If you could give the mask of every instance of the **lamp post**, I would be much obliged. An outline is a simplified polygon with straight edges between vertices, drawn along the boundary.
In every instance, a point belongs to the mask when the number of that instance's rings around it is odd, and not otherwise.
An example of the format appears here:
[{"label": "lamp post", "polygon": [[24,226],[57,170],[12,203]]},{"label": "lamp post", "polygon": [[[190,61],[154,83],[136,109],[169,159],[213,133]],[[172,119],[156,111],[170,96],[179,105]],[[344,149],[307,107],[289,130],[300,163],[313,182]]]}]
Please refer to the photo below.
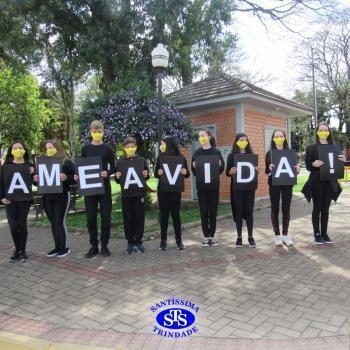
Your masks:
[{"label": "lamp post", "polygon": [[169,54],[163,44],[158,44],[156,48],[154,48],[151,54],[152,58],[152,65],[155,69],[157,73],[158,96],[158,151],[161,142],[162,136],[162,116],[161,112],[162,102],[162,75],[165,69],[167,68],[169,59]]}]

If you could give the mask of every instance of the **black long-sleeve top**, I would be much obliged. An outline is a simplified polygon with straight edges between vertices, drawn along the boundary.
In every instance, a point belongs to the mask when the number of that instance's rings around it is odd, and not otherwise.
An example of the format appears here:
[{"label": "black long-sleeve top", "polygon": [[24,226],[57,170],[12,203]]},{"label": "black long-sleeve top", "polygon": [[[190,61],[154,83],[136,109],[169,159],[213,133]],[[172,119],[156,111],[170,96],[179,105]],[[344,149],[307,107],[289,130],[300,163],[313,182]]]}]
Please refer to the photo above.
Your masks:
[{"label": "black long-sleeve top", "polygon": [[272,162],[271,155],[271,150],[268,150],[265,156],[265,173],[268,177],[268,183],[271,187],[272,183],[272,179],[271,172],[269,167]]},{"label": "black long-sleeve top", "polygon": [[221,153],[217,148],[211,147],[207,149],[205,149],[201,147],[195,151],[192,157],[191,168],[192,172],[194,175],[196,174],[195,169],[195,167],[193,167],[193,163],[198,156],[211,155],[217,155],[221,161],[219,170],[219,174],[222,174],[225,168],[225,163]]},{"label": "black long-sleeve top", "polygon": [[[2,171],[0,171],[0,199],[6,198],[5,197],[5,185]],[[31,174],[32,183],[35,184],[33,179],[36,172],[35,171],[35,165],[29,162],[19,163],[15,163],[12,161],[9,162],[4,164],[4,165],[6,164],[23,165],[23,164],[28,166],[28,170],[29,172],[29,168],[32,167],[34,168],[34,172],[35,173]]]},{"label": "black long-sleeve top", "polygon": [[[154,177],[159,178],[160,178],[160,175],[158,175],[158,170],[161,169],[160,164],[160,157],[158,156],[157,158],[155,167],[154,172]],[[180,172],[180,175],[186,177],[184,178],[188,178],[190,175],[186,158],[183,156],[176,156],[183,158],[184,163],[183,168],[185,168],[187,171],[186,175],[182,175]],[[158,181],[158,189],[159,191],[160,184]]]},{"label": "black long-sleeve top", "polygon": [[[102,170],[108,172],[108,175],[112,175],[116,172],[115,163],[115,158],[114,153],[111,147],[105,144],[95,145],[91,143],[84,145],[81,151],[81,156],[84,157],[96,157],[100,156],[101,157],[102,165]],[[104,180],[107,182],[108,178]]]}]

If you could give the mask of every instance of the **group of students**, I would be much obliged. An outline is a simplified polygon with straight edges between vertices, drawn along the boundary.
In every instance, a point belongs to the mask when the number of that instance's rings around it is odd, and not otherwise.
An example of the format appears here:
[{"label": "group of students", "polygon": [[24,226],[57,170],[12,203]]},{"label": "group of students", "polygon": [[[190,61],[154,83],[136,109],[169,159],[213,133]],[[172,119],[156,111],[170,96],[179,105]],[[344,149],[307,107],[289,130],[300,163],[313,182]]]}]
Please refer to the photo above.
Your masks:
[{"label": "group of students", "polygon": [[[84,196],[87,222],[91,247],[84,257],[91,258],[100,253],[104,258],[111,254],[108,247],[110,237],[112,201],[110,177],[114,176],[116,183],[120,182],[122,174],[118,167],[118,161],[141,159],[144,164],[143,175],[146,180],[151,176],[145,159],[137,155],[137,143],[134,137],[127,137],[123,142],[124,156],[116,161],[112,148],[103,143],[104,126],[100,121],[94,120],[90,126],[91,142],[83,146],[80,157],[101,157],[102,169],[100,175],[104,181],[105,194]],[[306,148],[306,167],[310,172],[309,178],[302,191],[308,201],[313,201],[312,220],[314,239],[317,244],[332,243],[327,230],[330,204],[332,200],[336,201],[341,191],[338,181],[321,181],[320,176],[320,168],[323,164],[318,155],[318,146],[335,143],[327,123],[321,123],[316,130],[316,143]],[[62,171],[60,178],[63,184],[63,193],[43,195],[43,206],[51,225],[54,242],[54,248],[47,253],[47,257],[63,257],[71,253],[67,243],[67,232],[66,219],[70,203],[70,186],[79,181],[74,164],[65,157],[63,147],[58,140],[50,140],[45,143],[45,153],[47,157],[58,156],[63,158]],[[237,232],[236,247],[242,247],[242,234],[243,220],[246,221],[249,247],[256,247],[253,235],[253,214],[256,189],[240,189],[235,186],[234,178],[237,174],[237,169],[234,165],[234,156],[238,154],[254,154],[247,134],[239,133],[234,138],[232,150],[227,159],[226,176],[231,177],[231,206]],[[293,186],[280,186],[272,184],[271,175],[274,165],[271,158],[271,150],[281,150],[289,148],[285,132],[281,130],[275,130],[272,135],[270,149],[265,156],[265,172],[268,178],[269,192],[271,203],[271,220],[277,246],[285,245],[290,246],[294,243],[288,234]],[[1,171],[0,178],[0,188],[1,202],[5,205],[7,218],[15,248],[11,261],[26,260],[27,224],[27,218],[30,207],[30,201],[12,201],[6,198],[4,190],[4,179]],[[122,207],[125,237],[127,241],[126,253],[130,254],[134,252],[143,253],[145,249],[142,243],[145,221],[144,195],[124,197],[122,192]],[[185,248],[182,239],[180,214],[181,200],[181,192],[173,192],[163,191],[158,184],[157,194],[160,212],[160,221],[161,237],[159,250],[167,250],[167,235],[169,216],[171,215],[175,233],[176,248],[181,251]],[[213,189],[198,189],[198,198],[203,236],[203,246],[216,246],[218,242],[215,236],[220,183],[219,181]],[[196,176],[196,161],[200,156],[213,155],[218,157],[220,175],[225,171],[225,162],[209,130],[201,129],[198,136],[200,147],[193,154],[191,162],[191,172]],[[190,175],[186,159],[182,154],[175,138],[167,135],[161,140],[159,156],[156,161],[154,175],[157,179],[164,175],[160,160],[162,156],[183,157],[183,165],[179,174],[187,179]],[[22,141],[15,141],[7,150],[4,164],[26,165],[34,183],[38,183],[39,179],[34,164],[30,163],[28,151]],[[98,235],[97,216],[99,210],[101,221],[100,238]],[[282,230],[280,229],[279,218],[280,200],[282,212]],[[345,157],[340,154],[339,159],[345,162]],[[300,168],[297,164],[295,172],[299,173]]]}]

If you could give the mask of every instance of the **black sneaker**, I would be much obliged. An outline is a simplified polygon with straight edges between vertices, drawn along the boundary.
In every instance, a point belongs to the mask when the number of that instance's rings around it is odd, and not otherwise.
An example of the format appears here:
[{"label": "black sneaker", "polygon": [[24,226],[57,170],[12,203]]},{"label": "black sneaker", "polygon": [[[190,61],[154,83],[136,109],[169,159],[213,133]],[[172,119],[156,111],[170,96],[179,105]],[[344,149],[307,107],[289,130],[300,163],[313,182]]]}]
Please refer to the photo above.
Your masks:
[{"label": "black sneaker", "polygon": [[184,250],[185,248],[185,246],[183,244],[181,240],[177,240],[179,241],[176,241],[177,250]]},{"label": "black sneaker", "polygon": [[19,254],[18,260],[20,261],[24,261],[28,259],[28,257],[26,253],[27,252],[23,252]]},{"label": "black sneaker", "polygon": [[47,253],[47,257],[53,257],[57,256],[57,255],[60,251],[60,249],[56,248],[55,248],[51,250]]},{"label": "black sneaker", "polygon": [[314,237],[314,241],[315,243],[320,245],[325,243],[324,242],[322,239],[320,234],[318,233],[319,234],[315,234]]},{"label": "black sneaker", "polygon": [[19,259],[19,251],[17,250],[15,250],[13,254],[10,258],[10,261],[13,262],[18,261]]},{"label": "black sneaker", "polygon": [[160,243],[159,250],[164,251],[168,249],[167,246],[167,242],[165,241],[161,241]]},{"label": "black sneaker", "polygon": [[109,257],[111,254],[107,246],[102,246],[101,251],[101,255],[104,257]]},{"label": "black sneaker", "polygon": [[237,248],[241,248],[243,246],[242,242],[242,238],[240,237],[238,237],[236,241],[236,246]]},{"label": "black sneaker", "polygon": [[67,256],[70,252],[70,249],[68,248],[64,248],[62,249],[58,252],[56,256],[60,258],[63,257]]},{"label": "black sneaker", "polygon": [[248,246],[252,248],[255,248],[256,246],[255,242],[253,237],[248,237]]},{"label": "black sneaker", "polygon": [[97,255],[98,253],[99,255],[99,251],[98,247],[93,246],[93,248],[92,246],[86,254],[85,253],[85,258],[91,258]]},{"label": "black sneaker", "polygon": [[333,243],[331,239],[328,235],[329,234],[322,234],[321,237],[322,241],[327,244],[329,244]]},{"label": "black sneaker", "polygon": [[125,252],[127,254],[132,254],[134,249],[134,245],[133,244],[129,244],[128,243],[127,248]]},{"label": "black sneaker", "polygon": [[137,246],[137,249],[139,253],[144,253],[145,251],[145,247],[144,249],[143,243],[139,243]]}]

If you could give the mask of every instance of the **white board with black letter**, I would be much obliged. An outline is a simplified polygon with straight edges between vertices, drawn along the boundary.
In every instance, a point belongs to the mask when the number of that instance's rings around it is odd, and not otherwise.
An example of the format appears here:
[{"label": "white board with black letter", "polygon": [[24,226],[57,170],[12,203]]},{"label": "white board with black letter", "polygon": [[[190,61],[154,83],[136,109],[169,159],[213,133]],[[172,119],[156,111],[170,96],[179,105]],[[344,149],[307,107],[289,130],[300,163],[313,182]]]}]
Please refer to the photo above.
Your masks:
[{"label": "white board with black letter", "polygon": [[103,178],[101,177],[102,165],[101,157],[86,157],[82,158],[76,158],[76,173],[79,177],[78,184],[78,194],[84,196],[101,195],[105,193],[104,184]]},{"label": "white board with black letter", "polygon": [[320,180],[335,180],[344,178],[344,162],[338,159],[338,157],[341,153],[341,149],[339,145],[335,144],[329,145],[318,145],[319,160],[323,161],[324,163],[320,168]]},{"label": "white board with black letter", "polygon": [[258,155],[254,154],[234,154],[234,165],[237,169],[237,174],[233,177],[234,181],[234,188],[238,190],[243,190],[247,189],[249,190],[253,190],[257,188],[258,178],[258,173],[255,168],[258,164]]},{"label": "white board with black letter", "polygon": [[159,187],[161,191],[168,192],[184,192],[184,175],[181,174],[181,170],[184,166],[184,159],[185,158],[181,157],[161,156],[159,159],[160,167],[163,171],[163,175],[159,176]]},{"label": "white board with black letter", "polygon": [[27,164],[4,164],[1,168],[3,179],[4,186],[5,198],[11,201],[32,201],[32,179],[29,168],[31,166]]},{"label": "white board with black letter", "polygon": [[196,182],[197,189],[215,189],[219,187],[220,179],[219,171],[220,167],[219,160],[219,156],[215,155],[202,155],[204,156],[199,156],[195,158],[195,162]]},{"label": "white board with black letter", "polygon": [[295,185],[297,182],[297,174],[295,166],[297,165],[296,156],[296,151],[291,149],[287,149],[283,150],[271,150],[271,163],[275,165],[272,170],[272,185],[278,185],[282,186]]},{"label": "white board with black letter", "polygon": [[59,157],[38,157],[36,162],[37,166],[37,171],[39,179],[37,186],[38,192],[39,194],[62,193],[63,189],[62,182],[60,178],[60,175],[62,171],[62,165],[63,159]]},{"label": "white board with black letter", "polygon": [[144,196],[146,193],[146,183],[144,175],[143,177],[144,164],[144,160],[142,157],[141,159],[125,160],[123,159],[118,161],[116,166],[117,172],[121,172],[120,183],[123,197],[133,197]]}]

